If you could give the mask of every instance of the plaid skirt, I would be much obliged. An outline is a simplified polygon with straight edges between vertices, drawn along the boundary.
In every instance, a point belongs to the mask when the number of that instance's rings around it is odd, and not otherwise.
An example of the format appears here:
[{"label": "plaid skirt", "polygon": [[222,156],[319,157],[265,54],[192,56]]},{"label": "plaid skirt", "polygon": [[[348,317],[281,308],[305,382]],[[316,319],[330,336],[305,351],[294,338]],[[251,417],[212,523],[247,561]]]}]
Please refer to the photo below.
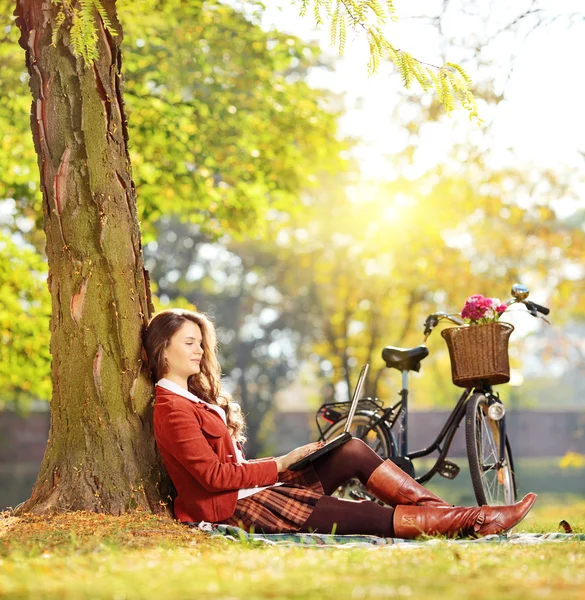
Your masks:
[{"label": "plaid skirt", "polygon": [[311,514],[317,502],[325,493],[312,465],[305,468],[297,471],[285,470],[279,474],[278,480],[282,485],[263,490],[252,495],[238,500],[234,514],[222,523],[237,526],[249,531],[268,533],[292,533],[298,531]]}]

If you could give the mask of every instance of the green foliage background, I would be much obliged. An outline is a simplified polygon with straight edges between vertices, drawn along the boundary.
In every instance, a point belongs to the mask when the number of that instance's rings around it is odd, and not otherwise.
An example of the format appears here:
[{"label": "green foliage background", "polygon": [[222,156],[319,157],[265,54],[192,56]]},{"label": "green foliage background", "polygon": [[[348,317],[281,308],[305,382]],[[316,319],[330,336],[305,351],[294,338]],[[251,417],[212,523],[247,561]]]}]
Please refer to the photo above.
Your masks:
[{"label": "green foliage background", "polygon": [[[267,211],[295,211],[300,189],[312,186],[317,173],[344,170],[344,162],[339,156],[345,145],[336,137],[336,115],[326,94],[305,84],[306,71],[318,63],[318,49],[289,35],[260,29],[261,4],[250,3],[246,15],[215,1],[193,6],[171,0],[162,4],[149,0],[123,5],[119,15],[125,26],[124,54],[126,79],[125,94],[129,120],[134,180],[137,186],[139,215],[145,243],[155,236],[154,223],[163,216],[175,215],[214,237],[224,233],[262,235]],[[48,349],[50,301],[43,278],[47,277],[43,259],[42,208],[35,154],[29,128],[30,99],[23,53],[17,42],[18,36],[8,0],[0,0],[0,29],[5,33],[0,48],[0,94],[5,100],[0,106],[0,198],[6,199],[2,205],[3,252],[0,259],[6,287],[24,285],[23,296],[36,284],[42,310],[34,313],[27,301],[16,302],[7,296],[2,315],[10,316],[10,325],[3,328],[6,358],[1,376],[3,402],[20,395],[21,388],[44,400],[50,398],[50,367]],[[35,343],[44,349],[33,363],[17,347]],[[18,245],[9,241],[10,235],[17,235]],[[16,325],[27,321],[28,329]]]}]

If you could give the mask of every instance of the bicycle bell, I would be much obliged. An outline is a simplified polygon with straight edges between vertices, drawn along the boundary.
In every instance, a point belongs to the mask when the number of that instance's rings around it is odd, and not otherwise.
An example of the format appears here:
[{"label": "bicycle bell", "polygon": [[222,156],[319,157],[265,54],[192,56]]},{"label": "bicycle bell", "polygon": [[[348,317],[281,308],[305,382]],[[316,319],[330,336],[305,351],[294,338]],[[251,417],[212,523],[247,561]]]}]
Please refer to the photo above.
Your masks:
[{"label": "bicycle bell", "polygon": [[514,298],[518,301],[524,300],[528,297],[529,293],[529,289],[525,286],[517,283],[512,286],[511,293]]},{"label": "bicycle bell", "polygon": [[495,402],[489,406],[488,411],[488,415],[492,420],[496,421],[501,420],[504,416],[506,411],[503,404],[499,402]]}]

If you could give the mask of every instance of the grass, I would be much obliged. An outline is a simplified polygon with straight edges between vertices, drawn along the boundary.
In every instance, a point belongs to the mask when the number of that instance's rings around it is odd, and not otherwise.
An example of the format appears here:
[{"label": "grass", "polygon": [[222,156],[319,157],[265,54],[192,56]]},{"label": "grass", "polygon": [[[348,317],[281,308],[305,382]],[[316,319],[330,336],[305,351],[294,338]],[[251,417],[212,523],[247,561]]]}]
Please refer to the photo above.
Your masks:
[{"label": "grass", "polygon": [[[532,598],[585,599],[585,542],[567,542],[538,545],[456,545],[444,540],[425,548],[389,547],[361,549],[259,547],[206,536],[169,520],[138,513],[117,517],[84,513],[74,513],[44,518],[35,517],[11,518],[6,512],[0,522],[0,598],[36,598],[65,600],[106,599],[244,598],[361,599],[369,598],[484,599],[500,598],[521,599]],[[585,532],[585,502],[568,506],[536,506],[515,531],[559,531],[559,520],[566,519],[576,532]]]}]

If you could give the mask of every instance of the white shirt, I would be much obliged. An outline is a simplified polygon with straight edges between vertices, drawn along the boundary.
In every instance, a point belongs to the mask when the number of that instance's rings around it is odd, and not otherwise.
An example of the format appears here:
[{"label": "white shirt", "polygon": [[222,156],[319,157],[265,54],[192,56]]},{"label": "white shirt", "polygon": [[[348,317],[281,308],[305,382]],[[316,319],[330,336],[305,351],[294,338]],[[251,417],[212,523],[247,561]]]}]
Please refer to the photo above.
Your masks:
[{"label": "white shirt", "polygon": [[[216,411],[227,425],[226,415],[224,409],[219,406],[204,401],[179,385],[165,378],[161,378],[155,385],[162,387],[167,390],[186,398],[193,402],[200,402],[205,404]],[[247,497],[270,487],[278,486],[284,484],[281,482],[276,482],[273,486],[269,486],[249,488],[243,488],[238,490],[238,499]],[[243,454],[232,438],[232,443],[238,464],[244,461]]]}]

